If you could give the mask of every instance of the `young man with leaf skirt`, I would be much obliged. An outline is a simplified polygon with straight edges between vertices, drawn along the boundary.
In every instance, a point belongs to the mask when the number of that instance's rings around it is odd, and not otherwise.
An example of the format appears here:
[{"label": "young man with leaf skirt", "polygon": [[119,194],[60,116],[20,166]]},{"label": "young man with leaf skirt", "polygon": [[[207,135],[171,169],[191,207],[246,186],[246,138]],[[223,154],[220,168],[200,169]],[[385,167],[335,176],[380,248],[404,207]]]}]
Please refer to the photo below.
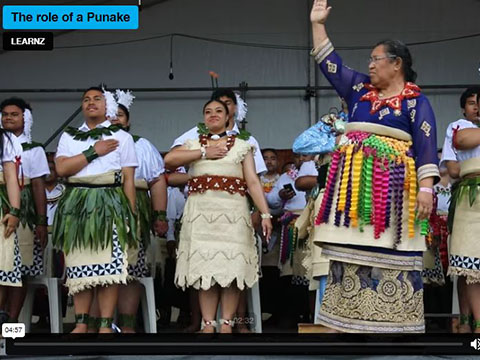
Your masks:
[{"label": "young man with leaf skirt", "polygon": [[22,287],[11,287],[9,291],[7,311],[12,321],[17,321],[26,296],[27,286],[26,276],[35,277],[43,274],[43,252],[48,240],[47,221],[46,211],[47,207],[45,191],[45,176],[50,174],[47,159],[42,144],[32,141],[31,134],[31,128],[33,124],[32,110],[29,104],[23,99],[14,97],[4,100],[0,105],[2,113],[2,127],[6,130],[12,132],[11,137],[16,139],[22,146],[21,160],[17,162],[18,170],[18,176],[21,192],[20,223],[17,233],[22,261],[21,273],[24,281]]},{"label": "young man with leaf skirt", "polygon": [[68,127],[60,139],[56,155],[56,166],[58,175],[66,178],[67,189],[65,195],[59,202],[53,226],[53,243],[64,251],[67,278],[66,284],[74,301],[76,324],[74,333],[87,333],[88,316],[95,290],[99,307],[100,316],[98,321],[100,333],[112,332],[112,321],[118,298],[119,284],[127,284],[127,247],[138,247],[135,207],[136,200],[134,178],[135,169],[138,165],[133,138],[118,126],[112,125],[108,119],[116,116],[118,106],[112,93],[98,88],[90,88],[82,95],[82,111],[86,121],[78,128]]}]

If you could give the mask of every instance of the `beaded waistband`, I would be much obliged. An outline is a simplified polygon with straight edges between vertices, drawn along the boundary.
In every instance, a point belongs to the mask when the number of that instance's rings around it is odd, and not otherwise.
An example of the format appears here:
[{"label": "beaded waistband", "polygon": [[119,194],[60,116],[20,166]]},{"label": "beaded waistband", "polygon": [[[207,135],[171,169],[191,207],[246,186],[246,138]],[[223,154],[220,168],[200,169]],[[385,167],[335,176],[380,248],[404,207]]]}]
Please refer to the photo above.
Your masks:
[{"label": "beaded waistband", "polygon": [[[372,225],[374,229],[374,237],[378,239],[387,228],[393,225],[396,229],[395,247],[401,242],[402,225],[403,219],[407,220],[409,238],[414,238],[415,212],[417,189],[417,179],[415,166],[411,150],[411,142],[359,131],[352,131],[347,134],[348,142],[338,147],[333,154],[324,195],[321,206],[316,218],[315,225],[329,222],[330,212],[334,211],[333,221],[336,226],[341,226],[342,220],[344,226],[348,227],[352,226],[362,228],[367,225]],[[408,204],[407,213],[403,213],[404,199]],[[332,204],[335,197],[337,204]],[[339,186],[334,186],[337,181]]]},{"label": "beaded waistband", "polygon": [[245,196],[247,190],[247,186],[245,180],[240,178],[234,177],[222,176],[211,175],[207,175],[203,176],[194,177],[188,181],[188,191],[189,195],[193,193],[203,193],[208,190],[225,191],[231,194],[240,194],[241,196]]}]

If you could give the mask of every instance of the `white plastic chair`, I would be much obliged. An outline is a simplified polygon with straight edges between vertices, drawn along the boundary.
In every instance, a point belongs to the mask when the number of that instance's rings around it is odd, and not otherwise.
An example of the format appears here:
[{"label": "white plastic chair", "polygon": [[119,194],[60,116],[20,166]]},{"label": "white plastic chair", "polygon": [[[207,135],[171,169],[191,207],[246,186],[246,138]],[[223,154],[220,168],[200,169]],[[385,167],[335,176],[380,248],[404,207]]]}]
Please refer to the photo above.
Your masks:
[{"label": "white plastic chair", "polygon": [[152,254],[151,263],[151,277],[140,278],[138,281],[143,287],[141,298],[142,315],[143,319],[145,333],[157,333],[157,320],[155,300],[154,283],[155,273],[156,269],[157,253],[159,247],[158,244],[159,239],[152,236],[148,253]]},{"label": "white plastic chair", "polygon": [[50,321],[51,333],[63,333],[63,320],[61,302],[61,293],[60,288],[64,279],[52,277],[53,263],[53,250],[51,246],[51,235],[48,236],[48,244],[44,252],[44,256],[43,260],[44,264],[44,274],[34,277],[28,277],[26,284],[27,284],[27,294],[21,311],[19,317],[19,321],[25,324],[25,329],[26,333],[30,332],[35,293],[36,289],[41,286],[46,287],[48,296],[49,308],[50,315],[49,317]]}]

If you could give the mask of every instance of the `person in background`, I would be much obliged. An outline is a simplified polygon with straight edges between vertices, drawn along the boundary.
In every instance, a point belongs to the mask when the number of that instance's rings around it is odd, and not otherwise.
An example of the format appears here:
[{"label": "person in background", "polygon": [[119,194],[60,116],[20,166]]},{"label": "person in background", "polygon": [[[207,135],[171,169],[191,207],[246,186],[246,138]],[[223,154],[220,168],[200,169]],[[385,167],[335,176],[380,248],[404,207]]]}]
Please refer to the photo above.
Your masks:
[{"label": "person in background", "polygon": [[4,100],[0,105],[2,116],[2,128],[13,133],[10,137],[18,139],[22,147],[21,161],[19,165],[18,173],[21,190],[21,203],[20,224],[17,233],[22,259],[22,275],[24,279],[22,287],[13,287],[9,289],[8,311],[12,319],[17,319],[23,306],[27,291],[27,277],[35,277],[43,274],[43,253],[48,241],[47,220],[46,212],[47,210],[45,190],[45,176],[49,174],[49,169],[45,153],[42,144],[32,141],[31,130],[33,124],[32,107],[23,99],[14,97]]},{"label": "person in background", "polygon": [[279,258],[277,259],[280,269],[281,293],[278,299],[281,314],[278,322],[279,326],[288,328],[296,326],[300,320],[300,316],[308,314],[309,310],[308,301],[308,281],[305,277],[306,271],[302,264],[304,255],[303,247],[300,246],[301,239],[299,239],[295,230],[295,224],[297,219],[302,212],[306,205],[306,193],[295,188],[295,181],[298,176],[298,169],[303,161],[310,161],[313,156],[295,154],[294,159],[294,165],[287,171],[281,175],[271,191],[266,195],[269,206],[274,212],[281,211],[282,214],[279,220],[280,227],[278,235],[279,249]]},{"label": "person in background", "polygon": [[[128,284],[120,286],[118,305],[118,324],[123,333],[134,333],[136,329],[136,317],[143,288],[138,279],[149,276],[146,254],[151,240],[152,230],[155,235],[164,236],[168,228],[166,213],[167,201],[167,187],[164,175],[165,170],[163,158],[153,144],[145,138],[134,135],[135,149],[139,166],[135,170],[136,206],[140,228],[140,240],[138,248],[128,248],[128,273],[131,278]],[[116,93],[118,109],[116,118],[111,120],[112,124],[120,126],[129,133],[131,124],[130,110],[134,97],[130,92],[117,89]]]},{"label": "person in background", "polygon": [[[480,250],[477,239],[480,221],[480,212],[477,208],[479,201],[477,184],[480,178],[480,145],[478,127],[479,118],[478,109],[478,93],[477,91],[476,117],[475,121],[458,120],[453,128],[451,143],[456,152],[456,156],[459,167],[459,181],[453,186],[449,211],[448,224],[451,231],[450,244],[450,262],[448,270],[448,275],[456,275],[466,283],[464,296],[467,300],[473,316],[472,323],[474,333],[480,333],[480,302],[478,301],[480,293],[480,268],[476,265],[480,260]],[[475,105],[471,103],[469,107],[475,109]],[[460,308],[462,300],[459,296]]]},{"label": "person in background", "polygon": [[[261,266],[262,276],[260,279],[260,296],[262,313],[270,313],[271,317],[263,324],[266,326],[276,326],[281,316],[281,309],[279,305],[279,301],[281,293],[279,258],[279,248],[278,236],[281,226],[278,221],[281,214],[281,208],[277,211],[270,208],[270,212],[273,216],[272,221],[273,229],[271,238],[268,244],[264,240],[262,246],[263,251],[261,259]],[[267,148],[262,150],[263,157],[267,168],[267,172],[260,175],[260,180],[262,184],[265,195],[272,191],[280,176],[278,172],[278,155],[276,149]],[[258,228],[256,233],[261,233]]]},{"label": "person in background", "polygon": [[[441,169],[446,168],[452,183],[457,183],[460,179],[460,168],[457,150],[453,146],[453,139],[454,129],[457,130],[467,126],[475,125],[480,126],[480,119],[478,115],[479,111],[479,102],[480,87],[469,87],[460,95],[460,107],[463,117],[454,122],[450,123],[447,128],[441,156],[440,165]],[[473,317],[467,292],[466,277],[460,275],[457,279],[457,290],[460,314],[460,318],[452,321],[453,325],[459,324],[453,327],[453,331],[463,333],[471,333],[473,324]]]}]

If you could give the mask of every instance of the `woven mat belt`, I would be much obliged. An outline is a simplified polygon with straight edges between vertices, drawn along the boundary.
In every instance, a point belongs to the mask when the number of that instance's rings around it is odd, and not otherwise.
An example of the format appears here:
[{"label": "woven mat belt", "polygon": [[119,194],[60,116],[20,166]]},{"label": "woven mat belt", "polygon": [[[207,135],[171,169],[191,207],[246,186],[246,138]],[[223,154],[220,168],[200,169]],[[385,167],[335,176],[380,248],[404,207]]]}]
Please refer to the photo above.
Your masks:
[{"label": "woven mat belt", "polygon": [[121,171],[111,171],[111,172],[93,175],[89,176],[73,177],[69,177],[67,180],[67,185],[70,187],[98,188],[107,188],[118,187],[122,185],[122,176]]},{"label": "woven mat belt", "polygon": [[214,190],[225,191],[234,194],[238,193],[239,195],[245,196],[247,190],[247,186],[245,180],[240,178],[235,177],[221,176],[208,175],[204,176],[194,177],[188,181],[188,190],[189,194],[196,193],[203,193],[208,190]]}]

